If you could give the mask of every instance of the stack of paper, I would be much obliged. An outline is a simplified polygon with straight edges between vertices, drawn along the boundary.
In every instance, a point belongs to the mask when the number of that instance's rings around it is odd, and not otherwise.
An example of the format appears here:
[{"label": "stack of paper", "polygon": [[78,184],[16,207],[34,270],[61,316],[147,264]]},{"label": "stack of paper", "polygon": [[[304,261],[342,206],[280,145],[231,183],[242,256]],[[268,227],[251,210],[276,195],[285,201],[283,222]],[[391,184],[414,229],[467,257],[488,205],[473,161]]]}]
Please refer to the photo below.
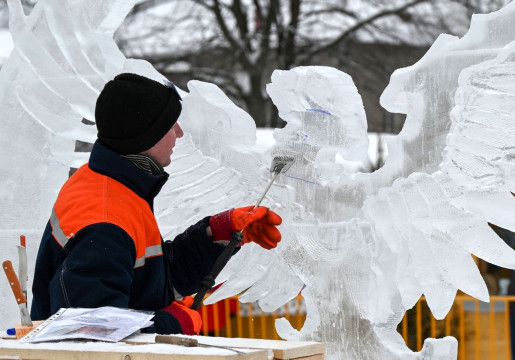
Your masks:
[{"label": "stack of paper", "polygon": [[63,308],[39,326],[22,338],[20,341],[33,343],[49,341],[59,341],[69,339],[84,339],[117,342],[141,329],[152,325],[153,312],[135,311],[135,310],[112,307],[91,308],[93,309],[79,308]]}]

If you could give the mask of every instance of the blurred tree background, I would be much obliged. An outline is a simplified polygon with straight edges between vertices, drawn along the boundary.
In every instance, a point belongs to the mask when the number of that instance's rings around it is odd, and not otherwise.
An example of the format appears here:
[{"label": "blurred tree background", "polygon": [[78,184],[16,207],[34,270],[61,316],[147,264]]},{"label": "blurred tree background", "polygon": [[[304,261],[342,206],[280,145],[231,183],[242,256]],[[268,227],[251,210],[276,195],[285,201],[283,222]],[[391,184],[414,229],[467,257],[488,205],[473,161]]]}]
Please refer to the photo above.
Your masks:
[{"label": "blurred tree background", "polygon": [[[389,82],[390,75],[395,69],[411,65],[420,59],[439,34],[446,33],[461,36],[468,30],[471,14],[493,12],[511,1],[509,0],[238,0],[139,0],[115,35],[115,39],[127,57],[146,59],[181,88],[187,90],[187,82],[192,79],[215,83],[238,105],[251,114],[258,127],[279,127],[283,125],[265,90],[274,69],[289,69],[296,66],[319,65],[336,67],[352,76],[363,99],[370,132],[399,133],[404,121],[404,115],[387,113],[379,104],[379,96]],[[6,0],[0,0],[0,27],[8,27],[8,18]],[[28,13],[37,0],[20,0]]]},{"label": "blurred tree background", "polygon": [[282,123],[264,89],[274,69],[289,69],[296,66],[315,65],[333,66],[351,75],[363,99],[371,132],[399,133],[405,117],[388,113],[379,106],[379,96],[389,82],[390,75],[395,69],[411,65],[420,59],[439,34],[446,33],[461,36],[468,30],[471,14],[491,12],[500,9],[508,0],[319,0],[143,0],[136,5],[116,35],[117,42],[127,57],[144,58],[184,90],[189,79],[212,82],[221,87],[237,105],[248,111],[255,120],[258,127],[281,127]]}]

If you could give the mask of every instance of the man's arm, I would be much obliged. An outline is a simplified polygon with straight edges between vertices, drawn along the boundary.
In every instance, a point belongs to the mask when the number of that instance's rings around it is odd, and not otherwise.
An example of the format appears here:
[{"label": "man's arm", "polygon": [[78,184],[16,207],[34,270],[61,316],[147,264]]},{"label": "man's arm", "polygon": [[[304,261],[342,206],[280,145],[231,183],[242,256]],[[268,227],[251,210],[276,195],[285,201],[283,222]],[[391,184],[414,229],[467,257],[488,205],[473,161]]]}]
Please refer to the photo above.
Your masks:
[{"label": "man's arm", "polygon": [[[228,210],[210,217],[205,218],[189,228],[183,233],[177,236],[173,242],[167,241],[165,245],[165,253],[171,264],[173,286],[182,296],[190,295],[199,291],[202,279],[211,272],[215,262],[228,244],[233,232],[242,231],[243,238],[242,243],[254,242],[266,249],[274,249],[281,240],[281,235],[277,227],[282,221],[281,217],[266,207],[247,206]],[[233,254],[240,249],[236,248]]]},{"label": "man's arm", "polygon": [[217,258],[224,251],[224,246],[214,243],[212,237],[208,235],[207,230],[209,226],[209,217],[206,217],[197,223],[189,227],[186,231],[179,235],[172,241],[167,241],[165,245],[165,256],[168,256],[171,265],[172,279],[174,288],[183,296],[194,294],[200,289],[200,285],[203,278],[209,274]]}]

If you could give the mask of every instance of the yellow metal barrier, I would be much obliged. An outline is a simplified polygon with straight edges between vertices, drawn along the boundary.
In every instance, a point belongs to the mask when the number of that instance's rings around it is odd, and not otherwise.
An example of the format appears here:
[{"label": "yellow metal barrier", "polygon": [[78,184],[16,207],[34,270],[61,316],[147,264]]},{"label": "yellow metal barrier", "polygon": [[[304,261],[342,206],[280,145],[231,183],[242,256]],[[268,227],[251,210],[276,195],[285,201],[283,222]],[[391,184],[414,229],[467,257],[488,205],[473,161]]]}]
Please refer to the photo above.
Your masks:
[{"label": "yellow metal barrier", "polygon": [[[429,310],[425,298],[421,298],[414,308],[408,311],[399,325],[398,330],[403,337],[407,345],[414,351],[420,351],[423,345],[423,340],[428,337],[439,338],[446,336],[455,336],[458,340],[458,360],[511,360],[509,303],[515,303],[515,296],[491,296],[489,304],[465,295],[458,295],[448,315],[442,320],[436,320]],[[280,339],[275,330],[275,319],[285,316],[295,328],[300,329],[304,323],[306,314],[303,298],[299,296],[276,311],[270,313],[262,312],[255,303],[242,304],[235,298],[226,299],[216,304],[201,307],[201,312],[203,319],[203,335],[268,339]]]},{"label": "yellow metal barrier", "polygon": [[412,350],[419,351],[422,347],[424,338],[430,337],[439,338],[450,335],[458,338],[458,360],[511,360],[510,303],[515,303],[515,296],[490,296],[490,303],[483,303],[478,300],[466,295],[457,296],[449,313],[444,320],[435,320],[429,310],[425,298],[421,298],[414,308],[407,312],[398,328],[406,343]]},{"label": "yellow metal barrier", "polygon": [[275,319],[282,317],[286,317],[296,329],[300,329],[304,323],[306,314],[304,302],[302,297],[298,296],[279,309],[273,312],[264,312],[260,310],[256,303],[240,303],[236,297],[223,300],[213,305],[203,306],[199,309],[203,320],[202,335],[209,336],[238,337],[268,339],[280,339],[275,329]]}]

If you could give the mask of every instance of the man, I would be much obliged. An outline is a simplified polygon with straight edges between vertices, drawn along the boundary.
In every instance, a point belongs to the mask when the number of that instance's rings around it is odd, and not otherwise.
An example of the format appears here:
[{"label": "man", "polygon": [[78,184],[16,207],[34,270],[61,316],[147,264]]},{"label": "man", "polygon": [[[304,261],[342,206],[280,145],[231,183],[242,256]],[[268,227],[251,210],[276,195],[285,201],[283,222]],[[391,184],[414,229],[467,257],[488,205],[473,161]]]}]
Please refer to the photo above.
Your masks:
[{"label": "man", "polygon": [[153,212],[153,200],[169,177],[163,168],[169,165],[176,140],[184,135],[177,121],[182,109],[179,95],[172,83],[168,86],[135,74],[120,74],[106,84],[97,100],[95,113],[98,138],[93,147],[89,162],[76,171],[63,186],[56,201],[42,239],[36,261],[31,315],[34,320],[45,319],[62,307],[93,307],[108,306],[155,311],[154,324],[147,332],[198,334],[201,326],[200,314],[190,308],[193,301],[190,295],[198,292],[202,280],[210,271],[233,231],[245,230],[243,243],[253,241],[268,249],[275,247],[282,237],[276,226],[282,222],[278,215],[264,207],[255,209],[251,206],[227,211],[201,220],[176,237],[173,242],[163,242]]}]

